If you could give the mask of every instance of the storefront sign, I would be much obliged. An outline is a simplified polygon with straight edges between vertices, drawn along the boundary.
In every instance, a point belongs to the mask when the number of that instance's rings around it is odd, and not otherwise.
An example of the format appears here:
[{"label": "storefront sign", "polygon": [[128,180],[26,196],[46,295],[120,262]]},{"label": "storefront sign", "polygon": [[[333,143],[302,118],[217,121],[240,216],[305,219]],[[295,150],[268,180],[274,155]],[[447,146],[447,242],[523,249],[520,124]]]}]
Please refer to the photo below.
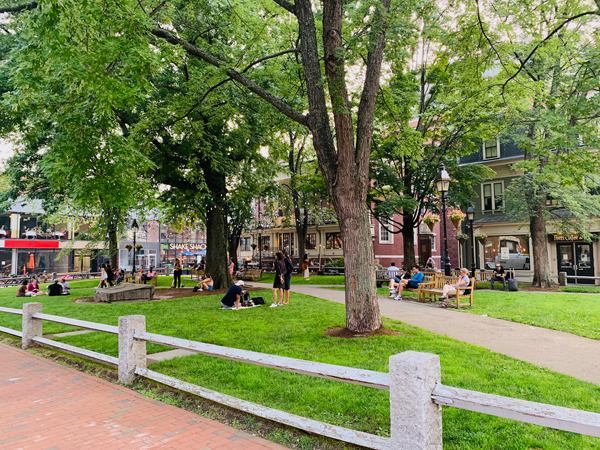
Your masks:
[{"label": "storefront sign", "polygon": [[60,245],[60,241],[56,240],[41,241],[39,240],[14,240],[7,239],[3,240],[0,240],[0,248],[33,248],[40,249],[44,248],[49,249],[58,249]]},{"label": "storefront sign", "polygon": [[584,241],[583,237],[580,236],[576,233],[570,233],[566,234],[560,233],[558,233],[553,235],[553,240],[557,242],[565,241],[567,242],[580,241]]},{"label": "storefront sign", "polygon": [[169,243],[169,249],[174,250],[172,249],[179,250],[206,250],[206,244],[204,243],[199,244],[191,243]]}]

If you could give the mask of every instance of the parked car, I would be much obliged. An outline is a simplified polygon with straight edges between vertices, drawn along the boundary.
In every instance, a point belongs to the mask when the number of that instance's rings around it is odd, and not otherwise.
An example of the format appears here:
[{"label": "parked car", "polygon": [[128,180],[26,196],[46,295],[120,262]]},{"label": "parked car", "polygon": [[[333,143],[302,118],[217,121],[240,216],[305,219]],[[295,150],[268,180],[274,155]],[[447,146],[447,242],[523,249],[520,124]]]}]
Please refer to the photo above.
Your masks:
[{"label": "parked car", "polygon": [[495,269],[496,264],[500,263],[504,269],[519,269],[530,270],[530,256],[522,253],[509,253],[509,257],[505,259],[499,254],[495,257],[495,261],[493,262],[490,261],[485,264],[487,269]]}]

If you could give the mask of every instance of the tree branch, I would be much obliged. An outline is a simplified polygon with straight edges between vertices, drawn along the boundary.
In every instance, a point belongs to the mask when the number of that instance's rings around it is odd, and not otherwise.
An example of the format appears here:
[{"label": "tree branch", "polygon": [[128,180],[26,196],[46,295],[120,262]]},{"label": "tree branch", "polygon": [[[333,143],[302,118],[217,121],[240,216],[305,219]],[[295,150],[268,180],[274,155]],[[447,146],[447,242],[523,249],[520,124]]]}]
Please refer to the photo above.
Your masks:
[{"label": "tree branch", "polygon": [[169,0],[163,0],[157,7],[152,10],[149,16],[150,17],[152,17],[158,13],[167,2]]},{"label": "tree branch", "polygon": [[[230,68],[225,71],[230,78],[238,82],[269,103],[293,121],[308,127],[308,117],[295,110],[279,98],[275,96],[246,77],[236,70]],[[224,67],[226,63],[203,50],[176,36],[170,32],[159,28],[150,29],[151,34],[172,44],[181,46],[191,56],[206,62],[216,67]]]},{"label": "tree branch", "polygon": [[239,73],[244,73],[246,72],[252,67],[262,62],[285,54],[294,53],[300,53],[300,49],[296,48],[292,49],[290,49],[279,52],[259,59],[251,63]]},{"label": "tree branch", "polygon": [[295,15],[296,13],[295,5],[291,3],[286,0],[272,0],[280,6],[285,9],[289,12]]},{"label": "tree branch", "polygon": [[20,12],[24,10],[31,10],[35,9],[39,6],[38,5],[36,1],[31,2],[26,4],[10,7],[6,7],[0,8],[0,13],[13,13]]}]

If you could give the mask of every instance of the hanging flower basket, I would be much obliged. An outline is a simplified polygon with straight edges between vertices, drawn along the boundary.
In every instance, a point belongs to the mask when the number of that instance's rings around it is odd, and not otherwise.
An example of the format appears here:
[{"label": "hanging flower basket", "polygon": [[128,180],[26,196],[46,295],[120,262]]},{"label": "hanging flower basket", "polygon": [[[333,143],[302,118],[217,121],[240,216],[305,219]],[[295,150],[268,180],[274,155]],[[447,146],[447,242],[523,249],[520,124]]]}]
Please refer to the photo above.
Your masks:
[{"label": "hanging flower basket", "polygon": [[478,240],[481,242],[486,240],[487,238],[487,236],[485,235],[477,235],[476,238]]},{"label": "hanging flower basket", "polygon": [[128,252],[132,252],[131,251],[133,248],[134,247],[130,244],[126,244],[125,247],[128,251]]},{"label": "hanging flower basket", "polygon": [[458,230],[459,229],[462,222],[466,217],[466,216],[462,211],[458,210],[454,210],[449,212],[448,216],[451,221],[456,229]]},{"label": "hanging flower basket", "polygon": [[469,236],[465,234],[457,234],[455,237],[459,242],[461,245],[468,241]]},{"label": "hanging flower basket", "polygon": [[440,222],[440,218],[439,215],[431,214],[427,214],[423,219],[423,223],[425,223],[429,228],[432,233],[434,229],[436,224]]},{"label": "hanging flower basket", "polygon": [[143,246],[139,244],[135,246],[135,249],[138,251],[142,249],[143,247]]}]

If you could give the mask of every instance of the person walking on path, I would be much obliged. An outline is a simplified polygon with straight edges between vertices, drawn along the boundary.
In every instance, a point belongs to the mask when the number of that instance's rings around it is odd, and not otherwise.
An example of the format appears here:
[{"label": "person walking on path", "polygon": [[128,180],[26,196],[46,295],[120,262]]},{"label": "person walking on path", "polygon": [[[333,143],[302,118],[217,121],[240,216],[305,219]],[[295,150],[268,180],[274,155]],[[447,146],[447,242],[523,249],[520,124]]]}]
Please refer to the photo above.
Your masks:
[{"label": "person walking on path", "polygon": [[291,279],[294,268],[288,253],[287,250],[283,250],[284,261],[286,272],[284,278],[284,298],[281,304],[289,305],[289,300],[291,285]]},{"label": "person walking on path", "polygon": [[109,262],[106,266],[107,279],[106,280],[109,284],[110,286],[114,286],[114,273],[110,264]]},{"label": "person walking on path", "polygon": [[[282,304],[284,296],[283,289],[285,285],[285,279],[286,269],[285,264],[283,260],[283,255],[280,251],[276,253],[275,270],[275,276],[273,285],[273,289],[274,303],[269,307],[275,307]],[[278,293],[279,292],[280,300],[278,303]]]},{"label": "person walking on path", "polygon": [[184,287],[186,286],[181,284],[182,268],[181,262],[180,262],[179,258],[175,258],[174,267],[174,271],[173,273],[174,277],[173,282],[171,288],[179,288]]},{"label": "person walking on path", "polygon": [[304,271],[304,277],[306,281],[309,281],[310,278],[309,261],[308,255],[305,253],[303,258],[303,262],[302,267]]}]

